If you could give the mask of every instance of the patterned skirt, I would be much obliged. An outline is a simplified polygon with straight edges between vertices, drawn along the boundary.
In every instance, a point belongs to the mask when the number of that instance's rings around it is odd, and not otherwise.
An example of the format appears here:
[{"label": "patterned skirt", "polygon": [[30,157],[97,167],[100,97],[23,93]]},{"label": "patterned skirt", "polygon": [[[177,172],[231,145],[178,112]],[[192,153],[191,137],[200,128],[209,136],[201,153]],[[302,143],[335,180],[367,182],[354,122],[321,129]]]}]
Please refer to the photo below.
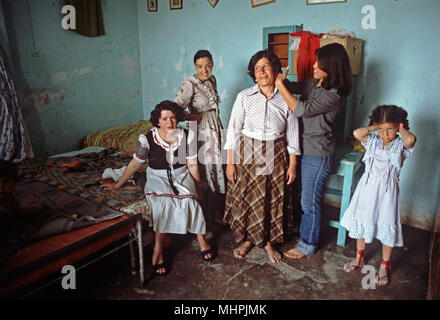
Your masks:
[{"label": "patterned skirt", "polygon": [[288,165],[288,156],[285,139],[280,139],[273,141],[260,141],[242,136],[240,143],[239,153],[235,156],[240,159],[237,165],[237,179],[235,183],[228,183],[225,209],[224,222],[230,226],[238,243],[248,241],[259,247],[265,246],[267,242],[274,243],[284,242],[285,231],[293,229],[293,199],[292,188],[286,184],[286,176]]}]

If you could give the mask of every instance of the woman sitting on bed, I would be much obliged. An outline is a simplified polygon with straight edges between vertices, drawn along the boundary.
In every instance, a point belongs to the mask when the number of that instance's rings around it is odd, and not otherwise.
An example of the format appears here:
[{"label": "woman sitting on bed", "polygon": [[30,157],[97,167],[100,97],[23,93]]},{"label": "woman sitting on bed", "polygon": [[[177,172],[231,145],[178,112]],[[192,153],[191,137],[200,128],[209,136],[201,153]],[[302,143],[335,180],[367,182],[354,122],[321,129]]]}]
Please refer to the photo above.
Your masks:
[{"label": "woman sitting on bed", "polygon": [[188,136],[188,130],[177,128],[177,123],[183,119],[182,109],[175,103],[170,101],[163,101],[157,105],[151,113],[150,121],[155,127],[146,135],[142,134],[138,137],[140,144],[120,179],[117,183],[103,183],[101,187],[108,190],[118,189],[126,183],[141,166],[148,159],[148,167],[146,172],[147,180],[144,191],[152,212],[152,220],[155,233],[155,241],[152,259],[152,264],[155,276],[162,277],[167,275],[167,266],[164,260],[163,247],[166,233],[186,234],[188,232],[196,234],[201,250],[201,256],[206,261],[214,260],[214,254],[204,236],[206,229],[206,225],[202,209],[198,199],[200,179],[197,162],[197,142],[190,144],[191,140]]}]

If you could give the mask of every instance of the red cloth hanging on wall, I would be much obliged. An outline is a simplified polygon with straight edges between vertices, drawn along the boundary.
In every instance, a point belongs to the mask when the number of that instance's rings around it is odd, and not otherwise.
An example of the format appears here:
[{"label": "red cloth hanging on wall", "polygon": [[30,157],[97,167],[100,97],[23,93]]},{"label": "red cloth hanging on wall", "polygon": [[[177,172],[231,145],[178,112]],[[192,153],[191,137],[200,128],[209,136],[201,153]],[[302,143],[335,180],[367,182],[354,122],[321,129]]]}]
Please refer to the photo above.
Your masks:
[{"label": "red cloth hanging on wall", "polygon": [[313,64],[315,63],[316,59],[315,51],[320,47],[319,40],[325,33],[313,34],[308,31],[298,31],[300,32],[290,33],[291,36],[301,38],[298,50],[297,65],[297,81],[304,80],[313,77]]}]

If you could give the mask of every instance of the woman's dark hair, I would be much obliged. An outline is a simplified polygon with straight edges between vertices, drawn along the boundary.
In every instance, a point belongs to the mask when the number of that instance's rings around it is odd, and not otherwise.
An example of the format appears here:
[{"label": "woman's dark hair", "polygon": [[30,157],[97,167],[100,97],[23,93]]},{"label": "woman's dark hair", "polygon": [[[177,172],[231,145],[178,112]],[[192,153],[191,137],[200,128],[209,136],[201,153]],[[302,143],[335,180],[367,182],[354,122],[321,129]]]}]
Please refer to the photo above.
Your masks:
[{"label": "woman's dark hair", "polygon": [[319,48],[315,51],[317,58],[319,68],[329,75],[323,79],[322,87],[328,90],[332,88],[337,89],[338,94],[342,96],[348,96],[352,89],[352,75],[349,58],[345,48],[340,44],[336,43],[332,43]]},{"label": "woman's dark hair", "polygon": [[252,56],[249,62],[248,67],[248,73],[254,81],[255,83],[256,81],[255,75],[255,71],[254,69],[256,64],[260,59],[264,58],[268,59],[271,64],[273,71],[273,72],[275,76],[279,73],[281,72],[281,63],[279,59],[272,51],[266,50],[261,50]]},{"label": "woman's dark hair", "polygon": [[197,51],[193,58],[194,60],[194,64],[196,64],[196,61],[201,58],[206,57],[208,57],[211,61],[213,64],[213,59],[211,53],[207,50],[200,50],[198,51]]},{"label": "woman's dark hair", "polygon": [[184,116],[182,108],[181,108],[174,102],[167,100],[165,100],[156,105],[154,109],[151,112],[150,119],[149,121],[154,125],[152,126],[158,127],[160,115],[161,115],[161,111],[166,110],[173,112],[176,117],[177,121],[178,122],[184,120]]},{"label": "woman's dark hair", "polygon": [[380,105],[374,109],[372,113],[369,117],[370,121],[369,125],[375,125],[385,123],[391,123],[398,124],[402,123],[405,129],[409,130],[409,122],[407,119],[408,113],[402,108],[395,105]]}]

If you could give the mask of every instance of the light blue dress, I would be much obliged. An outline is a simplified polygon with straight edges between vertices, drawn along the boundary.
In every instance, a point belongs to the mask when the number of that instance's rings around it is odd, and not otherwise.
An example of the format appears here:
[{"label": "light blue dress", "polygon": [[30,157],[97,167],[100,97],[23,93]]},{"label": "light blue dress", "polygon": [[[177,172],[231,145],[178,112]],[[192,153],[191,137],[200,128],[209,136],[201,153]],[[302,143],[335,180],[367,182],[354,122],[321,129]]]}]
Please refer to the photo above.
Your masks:
[{"label": "light blue dress", "polygon": [[403,149],[403,139],[398,135],[382,150],[383,143],[381,138],[375,134],[370,134],[366,143],[361,144],[367,149],[363,159],[365,166],[365,171],[360,180],[357,186],[350,203],[341,221],[341,225],[347,229],[351,238],[359,239],[364,238],[366,243],[371,243],[375,237],[382,242],[381,243],[390,247],[403,247],[403,241],[400,218],[399,203],[399,181],[400,169],[404,160],[412,154],[414,148],[408,149]]}]

